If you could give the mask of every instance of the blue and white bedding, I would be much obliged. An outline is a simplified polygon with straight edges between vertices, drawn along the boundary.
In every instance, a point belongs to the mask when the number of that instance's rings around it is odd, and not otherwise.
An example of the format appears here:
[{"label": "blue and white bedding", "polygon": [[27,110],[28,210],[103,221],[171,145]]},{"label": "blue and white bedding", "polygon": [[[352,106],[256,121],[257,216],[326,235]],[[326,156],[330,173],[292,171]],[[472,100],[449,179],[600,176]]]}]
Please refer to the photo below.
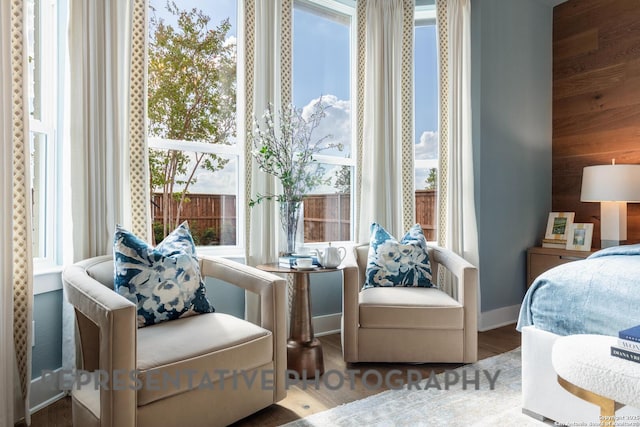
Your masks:
[{"label": "blue and white bedding", "polygon": [[640,325],[640,244],[608,248],[597,252],[584,260],[563,264],[544,273],[537,278],[527,292],[522,303],[517,329],[530,325],[560,335],[588,333],[617,336],[618,331],[635,325]]}]

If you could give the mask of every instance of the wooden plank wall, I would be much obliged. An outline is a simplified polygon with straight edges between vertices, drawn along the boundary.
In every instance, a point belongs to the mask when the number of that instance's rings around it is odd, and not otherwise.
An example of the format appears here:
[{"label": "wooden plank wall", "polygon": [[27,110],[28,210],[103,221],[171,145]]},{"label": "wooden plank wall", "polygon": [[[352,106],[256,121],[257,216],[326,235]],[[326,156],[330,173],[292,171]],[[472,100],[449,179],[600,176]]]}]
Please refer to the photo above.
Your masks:
[{"label": "wooden plank wall", "polygon": [[[593,222],[594,226],[593,247],[600,246],[599,203],[580,203],[582,170],[585,166],[611,163],[612,158],[619,164],[640,164],[640,0],[570,0],[554,8],[553,21],[553,184],[552,205],[554,211],[576,211],[576,222]],[[640,204],[628,204],[628,243],[640,243]]]}]

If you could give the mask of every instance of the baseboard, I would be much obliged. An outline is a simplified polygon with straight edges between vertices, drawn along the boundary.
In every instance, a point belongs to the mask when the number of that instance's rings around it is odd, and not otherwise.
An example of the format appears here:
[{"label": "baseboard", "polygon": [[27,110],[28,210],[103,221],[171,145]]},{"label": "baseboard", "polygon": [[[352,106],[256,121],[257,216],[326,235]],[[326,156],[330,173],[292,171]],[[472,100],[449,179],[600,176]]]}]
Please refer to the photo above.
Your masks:
[{"label": "baseboard", "polygon": [[[30,397],[29,401],[30,413],[32,414],[41,409],[51,404],[65,396],[66,394],[59,390],[52,389],[50,383],[49,385],[42,381],[42,377],[38,377],[31,381]],[[59,372],[62,368],[57,368],[54,372]]]},{"label": "baseboard", "polygon": [[320,336],[332,334],[340,332],[341,319],[342,313],[336,313],[334,314],[325,315],[319,316],[314,316],[312,319],[312,323],[315,336]]},{"label": "baseboard", "polygon": [[504,307],[480,313],[479,325],[478,330],[482,332],[508,325],[517,322],[520,310],[520,304]]}]

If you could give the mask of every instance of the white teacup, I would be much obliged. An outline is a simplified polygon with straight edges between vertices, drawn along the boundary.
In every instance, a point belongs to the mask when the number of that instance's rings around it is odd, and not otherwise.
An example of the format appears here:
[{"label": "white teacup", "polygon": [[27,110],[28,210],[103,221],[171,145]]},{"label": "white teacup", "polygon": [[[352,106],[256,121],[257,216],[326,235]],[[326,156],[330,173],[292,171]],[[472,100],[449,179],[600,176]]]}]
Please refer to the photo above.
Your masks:
[{"label": "white teacup", "polygon": [[300,268],[311,268],[313,265],[312,259],[310,258],[298,258],[296,262],[296,265]]}]

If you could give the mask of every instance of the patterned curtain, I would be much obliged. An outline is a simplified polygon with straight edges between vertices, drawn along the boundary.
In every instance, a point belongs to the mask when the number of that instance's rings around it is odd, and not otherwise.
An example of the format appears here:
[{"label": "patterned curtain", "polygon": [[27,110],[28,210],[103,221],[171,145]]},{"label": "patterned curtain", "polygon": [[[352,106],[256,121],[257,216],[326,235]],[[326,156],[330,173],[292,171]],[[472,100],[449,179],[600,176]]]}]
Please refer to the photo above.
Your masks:
[{"label": "patterned curtain", "polygon": [[[473,159],[471,132],[470,69],[470,0],[437,0],[437,22],[440,75],[440,135],[438,237],[439,245],[446,247],[458,254],[474,265],[478,266],[478,249],[474,194]],[[441,276],[439,282],[444,289],[453,294],[449,278]]]},{"label": "patterned curtain", "polygon": [[[30,156],[27,102],[26,30],[25,25],[26,4],[21,0],[2,1],[0,8],[0,131],[2,141],[2,187],[1,221],[3,238],[0,244],[1,280],[0,299],[0,340],[1,352],[0,381],[3,385],[3,397],[0,402],[0,425],[13,425],[15,419],[24,415],[26,423],[30,425],[29,406],[29,394],[31,375],[31,333],[33,298],[32,286],[33,278],[31,228]],[[15,396],[21,403],[18,407],[18,413],[14,413],[14,376],[16,361],[19,396]]]},{"label": "patterned curtain", "polygon": [[358,28],[358,87],[357,124],[358,152],[356,186],[359,200],[356,227],[356,238],[360,241],[369,241],[369,225],[375,221],[397,236],[403,234],[415,223],[413,96],[413,58],[414,0],[360,0],[358,4],[357,16]]},{"label": "patterned curtain", "polygon": [[[262,263],[277,261],[278,215],[276,203],[263,203],[249,208],[249,200],[257,194],[267,194],[274,193],[277,184],[274,178],[259,170],[251,154],[253,149],[252,138],[254,117],[260,118],[270,102],[276,110],[291,103],[292,41],[292,0],[277,1],[267,0],[245,0],[243,5],[244,25],[244,88],[237,91],[240,98],[244,94],[245,111],[243,135],[239,135],[245,142],[246,193],[245,198],[245,247],[247,264],[254,266]],[[246,293],[245,313],[248,320],[258,323],[260,314],[259,300],[255,294]]]},{"label": "patterned curtain", "polygon": [[[71,85],[70,90],[70,112],[65,112],[71,119],[68,131],[71,149],[71,183],[73,230],[73,261],[111,253],[116,224],[123,225],[148,242],[151,235],[149,189],[149,171],[145,121],[146,113],[146,76],[147,18],[148,0],[92,0],[69,0],[69,69]],[[73,309],[66,301],[63,305],[63,368],[68,369],[75,367],[74,322]]]}]

